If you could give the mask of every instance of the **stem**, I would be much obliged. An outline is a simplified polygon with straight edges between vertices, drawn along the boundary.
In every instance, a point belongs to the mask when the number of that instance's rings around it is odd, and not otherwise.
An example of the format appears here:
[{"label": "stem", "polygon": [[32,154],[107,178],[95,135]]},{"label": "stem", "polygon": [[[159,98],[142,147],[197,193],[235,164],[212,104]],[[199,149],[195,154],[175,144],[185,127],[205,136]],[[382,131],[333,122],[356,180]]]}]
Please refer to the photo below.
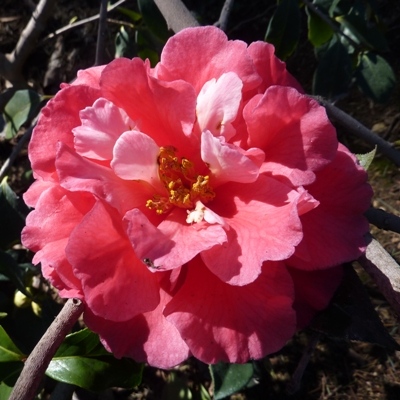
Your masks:
[{"label": "stem", "polygon": [[186,7],[181,0],[154,0],[154,1],[166,20],[168,27],[176,33],[185,28],[199,26],[199,24]]},{"label": "stem", "polygon": [[50,362],[62,342],[82,313],[85,305],[78,299],[69,299],[66,303],[63,308],[30,354],[8,400],[32,400],[34,397]]},{"label": "stem", "polygon": [[221,30],[226,31],[228,23],[228,20],[233,6],[234,0],[225,0],[219,19],[216,25],[221,29]]},{"label": "stem", "polygon": [[310,96],[319,102],[326,109],[328,117],[336,121],[340,125],[351,133],[369,143],[377,146],[378,150],[398,166],[400,166],[400,152],[395,149],[387,142],[379,136],[375,134],[355,119],[329,102],[318,96]]},{"label": "stem", "polygon": [[374,225],[380,229],[392,231],[400,234],[400,217],[396,215],[387,212],[381,209],[377,209],[372,207],[366,211],[365,215],[370,223]]},{"label": "stem", "polygon": [[100,16],[98,28],[97,41],[96,49],[95,64],[97,66],[102,64],[106,61],[104,60],[105,40],[105,34],[107,23],[107,4],[108,0],[101,0],[100,9]]}]

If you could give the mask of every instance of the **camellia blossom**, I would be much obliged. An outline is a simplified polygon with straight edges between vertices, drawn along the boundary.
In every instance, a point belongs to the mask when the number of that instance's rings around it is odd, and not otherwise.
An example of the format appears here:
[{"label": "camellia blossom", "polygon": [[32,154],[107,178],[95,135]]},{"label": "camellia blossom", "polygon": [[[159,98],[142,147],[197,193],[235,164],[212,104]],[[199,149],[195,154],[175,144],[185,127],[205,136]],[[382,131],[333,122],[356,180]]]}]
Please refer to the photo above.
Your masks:
[{"label": "camellia blossom", "polygon": [[282,348],[298,329],[308,324],[317,311],[326,307],[342,276],[341,264],[358,258],[365,249],[364,235],[369,229],[363,214],[370,204],[371,190],[365,173],[351,153],[337,141],[335,130],[327,118],[324,108],[304,94],[298,83],[275,56],[273,46],[263,42],[229,41],[222,31],[213,26],[184,29],[168,41],[155,68],[141,59],[116,59],[107,65],[80,71],[73,84],[63,84],[61,90],[43,109],[29,147],[30,160],[36,180],[24,196],[27,204],[36,209],[29,214],[22,238],[25,246],[35,252],[34,263],[41,263],[43,273],[64,298],[80,298],[85,304],[84,319],[88,327],[99,334],[103,344],[118,357],[126,356],[163,368],[175,366],[192,355],[206,363],[246,361],[263,357]]}]

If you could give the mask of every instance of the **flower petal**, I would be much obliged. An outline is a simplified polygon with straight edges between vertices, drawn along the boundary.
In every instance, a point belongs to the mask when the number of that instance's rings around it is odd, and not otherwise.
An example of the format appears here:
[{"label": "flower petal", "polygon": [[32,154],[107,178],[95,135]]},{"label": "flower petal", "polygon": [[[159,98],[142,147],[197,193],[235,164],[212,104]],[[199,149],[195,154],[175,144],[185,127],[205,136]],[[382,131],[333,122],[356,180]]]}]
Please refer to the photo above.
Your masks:
[{"label": "flower petal", "polygon": [[200,131],[208,130],[215,136],[224,136],[228,142],[235,134],[235,130],[231,123],[236,119],[242,95],[241,91],[243,86],[242,82],[236,74],[232,72],[222,74],[217,81],[215,78],[205,83],[198,96],[196,109],[197,121]]},{"label": "flower petal", "polygon": [[101,340],[106,349],[114,354],[116,358],[125,357],[131,357],[138,362],[146,362],[155,367],[165,369],[174,367],[188,358],[190,354],[187,346],[174,326],[166,320],[162,313],[163,309],[170,299],[169,295],[163,291],[160,292],[160,302],[156,309],[150,312],[139,315],[127,321],[121,322],[110,321],[97,316],[90,312],[90,309],[86,309],[84,316],[85,322],[90,329],[101,335]]},{"label": "flower petal", "polygon": [[135,124],[127,115],[124,110],[117,107],[112,103],[104,98],[99,98],[92,106],[80,111],[80,119],[82,124],[72,130],[75,137],[74,143],[77,153],[88,158],[100,160],[111,160],[115,143],[118,138],[123,132],[133,129]]},{"label": "flower petal", "polygon": [[226,235],[225,230],[218,224],[211,225],[205,222],[196,223],[192,225],[187,224],[185,220],[187,215],[186,210],[175,208],[168,216],[156,229],[139,210],[132,210],[126,214],[125,219],[127,222],[127,232],[133,247],[138,257],[143,260],[148,258],[154,266],[166,270],[180,267],[189,261],[201,252],[207,250],[216,245],[223,244],[226,240]]},{"label": "flower petal", "polygon": [[291,88],[276,86],[269,88],[261,99],[256,97],[248,103],[244,109],[244,116],[249,130],[249,145],[262,149],[265,153],[265,162],[261,171],[268,172],[279,179],[285,180],[289,179],[293,185],[303,185],[312,183],[316,177],[314,172],[328,164],[335,156],[337,148],[337,140],[335,130],[326,115],[325,109],[315,101]]},{"label": "flower petal", "polygon": [[366,243],[364,236],[369,230],[369,224],[363,213],[369,208],[372,191],[367,182],[367,174],[361,167],[356,165],[356,159],[341,145],[334,161],[325,168],[317,173],[317,180],[306,188],[311,195],[320,202],[319,206],[301,216],[304,234],[304,238],[297,248],[293,257],[288,261],[288,265],[298,268],[308,270],[321,269],[357,259],[365,249]]},{"label": "flower petal", "polygon": [[206,363],[226,362],[237,363],[242,363],[252,359],[258,359],[278,350],[286,343],[295,332],[296,324],[296,317],[292,308],[293,296],[293,286],[290,276],[282,263],[269,263],[257,280],[249,285],[239,287],[230,285],[221,281],[206,268],[198,257],[189,263],[185,283],[165,308],[164,314],[169,322],[173,323],[184,338],[192,354],[197,358]]},{"label": "flower petal", "polygon": [[224,142],[223,138],[214,137],[209,131],[204,131],[201,137],[201,156],[203,161],[208,165],[212,175],[212,183],[217,186],[230,181],[244,183],[250,183],[256,181],[259,175],[260,165],[255,163],[252,159],[248,157],[245,151],[238,147]]},{"label": "flower petal", "polygon": [[86,303],[93,313],[103,318],[115,321],[126,321],[141,313],[150,311],[156,308],[159,302],[158,286],[155,277],[135,255],[123,228],[120,216],[115,210],[98,200],[91,211],[86,214],[82,221],[71,234],[66,250],[66,255],[73,268],[75,274],[81,281]]},{"label": "flower petal", "polygon": [[303,237],[300,220],[297,211],[297,199],[300,195],[289,187],[273,179],[261,175],[255,183],[247,184],[228,183],[217,188],[216,193],[216,199],[210,206],[214,212],[223,218],[230,228],[227,232],[228,242],[203,252],[201,256],[208,268],[223,281],[235,285],[244,285],[254,281],[260,273],[263,262],[268,260],[273,261],[284,260],[290,257],[295,251],[295,247]]},{"label": "flower petal", "polygon": [[[218,78],[223,74],[230,71],[235,72],[243,82],[245,91],[254,88],[259,84],[261,80],[259,76],[255,71],[253,64],[247,53],[247,43],[237,40],[229,42],[226,36],[220,29],[210,26],[196,28],[188,28],[181,31],[168,40],[162,52],[160,62],[156,68],[156,76],[161,79],[169,81],[180,79],[190,83],[195,89],[196,93],[199,93],[204,84],[214,78]],[[184,56],[184,62],[177,62],[177,60],[181,60]]]}]

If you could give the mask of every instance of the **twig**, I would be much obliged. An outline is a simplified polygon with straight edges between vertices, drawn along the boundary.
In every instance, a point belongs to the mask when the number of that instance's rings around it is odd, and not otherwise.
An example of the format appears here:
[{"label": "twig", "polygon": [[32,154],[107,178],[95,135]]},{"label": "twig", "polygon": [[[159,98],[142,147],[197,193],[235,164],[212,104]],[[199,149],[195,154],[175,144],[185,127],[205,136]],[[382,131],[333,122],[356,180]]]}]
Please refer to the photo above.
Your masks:
[{"label": "twig", "polygon": [[234,0],[225,0],[219,19],[216,24],[221,30],[226,31],[230,14],[233,7],[233,4]]},{"label": "twig", "polygon": [[353,47],[358,48],[359,44],[356,42],[350,37],[342,31],[340,29],[333,21],[322,12],[312,3],[308,0],[302,0],[305,5],[323,20],[332,30],[340,35],[342,35]]},{"label": "twig", "polygon": [[40,0],[27,25],[22,32],[16,45],[12,53],[6,55],[7,58],[12,67],[10,76],[5,77],[13,83],[13,81],[19,81],[22,68],[25,62],[28,57],[36,47],[36,42],[39,36],[44,29],[46,20],[50,17],[53,8],[56,3],[56,0]]},{"label": "twig", "polygon": [[105,62],[104,57],[104,53],[105,34],[107,23],[107,0],[101,0],[100,11],[100,15],[98,28],[97,41],[96,49],[95,64],[97,66],[102,64]]},{"label": "twig", "polygon": [[393,232],[400,233],[400,217],[393,214],[387,212],[381,209],[378,209],[371,207],[365,214],[370,223],[374,225],[380,229],[388,230]]},{"label": "twig", "polygon": [[359,258],[358,261],[365,270],[374,280],[382,294],[383,294],[398,316],[400,317],[400,267],[395,261],[378,242],[370,235],[368,235],[369,239],[371,240],[367,247],[366,253]]},{"label": "twig", "polygon": [[296,393],[300,388],[303,375],[317,344],[320,338],[320,334],[316,332],[313,332],[309,342],[307,346],[304,350],[301,358],[288,384],[286,390],[289,395]]},{"label": "twig", "polygon": [[375,134],[355,119],[329,102],[318,96],[311,96],[325,107],[329,118],[335,120],[340,125],[351,133],[371,144],[377,146],[378,150],[398,166],[400,166],[400,152],[395,149],[387,142],[379,136]]},{"label": "twig", "polygon": [[199,26],[199,24],[186,7],[181,0],[154,0],[154,1],[166,20],[169,29],[170,29],[176,33],[185,28]]},{"label": "twig", "polygon": [[71,329],[82,313],[85,305],[78,299],[69,299],[27,359],[23,369],[8,400],[32,400],[34,397],[46,370],[53,356],[65,337]]},{"label": "twig", "polygon": [[4,163],[1,167],[0,172],[0,182],[2,181],[6,174],[8,170],[12,165],[20,152],[24,146],[29,140],[32,134],[35,124],[34,124],[29,128],[28,128],[16,145],[13,149],[13,150],[11,154]]},{"label": "twig", "polygon": [[[63,27],[48,35],[42,39],[41,43],[43,43],[57,36],[77,27],[96,20],[100,18],[100,14],[97,14],[90,17],[81,20],[69,25]],[[112,5],[107,8],[107,12],[110,12],[128,0],[119,0],[119,1]]]}]

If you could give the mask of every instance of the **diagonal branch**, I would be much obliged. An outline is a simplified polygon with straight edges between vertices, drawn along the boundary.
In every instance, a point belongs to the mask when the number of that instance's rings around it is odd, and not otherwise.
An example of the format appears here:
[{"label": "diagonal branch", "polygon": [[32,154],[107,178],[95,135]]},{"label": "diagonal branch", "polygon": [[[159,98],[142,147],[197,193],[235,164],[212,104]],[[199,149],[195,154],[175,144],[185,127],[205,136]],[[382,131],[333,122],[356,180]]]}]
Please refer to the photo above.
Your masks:
[{"label": "diagonal branch", "polygon": [[176,33],[185,28],[199,26],[199,24],[186,7],[181,0],[154,0],[154,1],[166,20],[168,27]]}]

